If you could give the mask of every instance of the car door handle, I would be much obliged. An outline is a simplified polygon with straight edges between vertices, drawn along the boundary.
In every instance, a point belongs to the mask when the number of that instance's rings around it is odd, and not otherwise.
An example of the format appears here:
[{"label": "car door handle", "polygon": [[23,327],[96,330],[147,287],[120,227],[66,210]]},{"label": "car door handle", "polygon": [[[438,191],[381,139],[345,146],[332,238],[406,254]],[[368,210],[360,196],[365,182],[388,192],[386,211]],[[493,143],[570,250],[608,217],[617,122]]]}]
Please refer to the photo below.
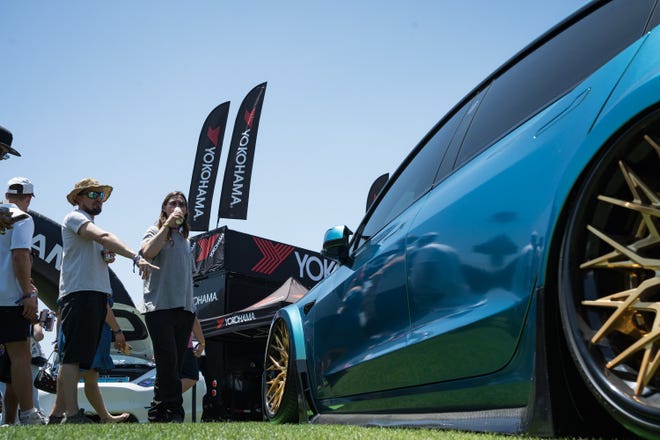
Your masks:
[{"label": "car door handle", "polygon": [[535,133],[534,138],[535,139],[558,121],[580,105],[586,98],[590,92],[592,88],[587,88],[574,98],[572,102],[568,106],[562,110],[549,121],[545,124]]}]

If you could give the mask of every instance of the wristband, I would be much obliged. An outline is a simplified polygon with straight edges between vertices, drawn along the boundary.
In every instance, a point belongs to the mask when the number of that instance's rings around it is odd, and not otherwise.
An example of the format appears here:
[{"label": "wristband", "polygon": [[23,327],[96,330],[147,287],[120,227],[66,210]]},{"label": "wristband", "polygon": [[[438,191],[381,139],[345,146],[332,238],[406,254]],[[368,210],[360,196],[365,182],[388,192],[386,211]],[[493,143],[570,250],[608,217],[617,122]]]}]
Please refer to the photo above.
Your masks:
[{"label": "wristband", "polygon": [[21,302],[26,299],[33,298],[38,295],[34,294],[36,293],[32,293],[24,295],[20,298],[20,299],[15,302],[15,304],[19,304]]},{"label": "wristband", "polygon": [[118,334],[123,333],[121,329],[121,328],[117,330],[115,331],[116,330],[112,330],[113,335],[114,334]]},{"label": "wristband", "polygon": [[137,251],[139,252],[132,258],[133,264],[133,273],[135,273],[135,268],[141,257],[141,251]]}]

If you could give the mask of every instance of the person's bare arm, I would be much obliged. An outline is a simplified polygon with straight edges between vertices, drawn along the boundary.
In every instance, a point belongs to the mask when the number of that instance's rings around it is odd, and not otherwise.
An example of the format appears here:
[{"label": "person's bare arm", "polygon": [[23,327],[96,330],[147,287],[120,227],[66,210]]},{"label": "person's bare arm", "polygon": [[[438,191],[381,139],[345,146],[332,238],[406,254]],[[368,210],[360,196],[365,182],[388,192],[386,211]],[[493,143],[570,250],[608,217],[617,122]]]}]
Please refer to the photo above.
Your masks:
[{"label": "person's bare arm", "polygon": [[108,325],[112,331],[115,336],[115,340],[114,345],[117,350],[122,350],[126,343],[125,336],[122,331],[111,308],[108,303],[105,321]]},{"label": "person's bare arm", "polygon": [[33,328],[32,335],[35,341],[39,342],[43,340],[44,338],[44,333],[42,327],[39,323],[35,323],[37,324],[33,324]]},{"label": "person's bare arm", "polygon": [[192,329],[193,334],[198,343],[194,350],[194,354],[196,357],[200,357],[205,347],[205,338],[202,331],[201,324],[196,315],[195,316]]},{"label": "person's bare arm", "polygon": [[[34,293],[31,281],[31,259],[29,249],[12,249],[12,261],[14,273],[24,296]],[[23,305],[23,316],[31,321],[32,321],[36,318],[37,308],[38,307],[36,295],[31,298],[23,298],[19,303]]]},{"label": "person's bare arm", "polygon": [[152,259],[157,256],[167,242],[167,236],[169,228],[166,224],[160,228],[156,234],[149,239],[144,242],[141,247],[141,253],[147,258]]},{"label": "person's bare arm", "polygon": [[100,244],[109,250],[134,261],[136,265],[140,268],[140,272],[144,277],[152,270],[157,270],[160,268],[148,262],[145,258],[141,257],[136,260],[138,254],[132,250],[115,235],[102,229],[90,221],[81,226],[77,234],[87,239],[92,240]]}]

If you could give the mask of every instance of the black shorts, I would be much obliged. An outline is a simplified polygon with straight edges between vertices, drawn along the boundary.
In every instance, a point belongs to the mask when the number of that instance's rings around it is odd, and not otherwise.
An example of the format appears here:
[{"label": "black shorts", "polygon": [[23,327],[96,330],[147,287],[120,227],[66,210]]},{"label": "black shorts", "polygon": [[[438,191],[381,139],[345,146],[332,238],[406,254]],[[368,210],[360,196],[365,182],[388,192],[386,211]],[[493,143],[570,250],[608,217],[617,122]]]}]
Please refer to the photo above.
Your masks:
[{"label": "black shorts", "polygon": [[192,348],[187,348],[185,349],[181,365],[180,378],[186,378],[194,380],[199,380],[199,368],[198,364],[197,359],[194,355]]},{"label": "black shorts", "polygon": [[30,322],[22,315],[23,311],[23,306],[4,306],[0,308],[0,343],[16,342],[25,340],[29,338]]},{"label": "black shorts", "polygon": [[65,341],[65,347],[58,347],[61,357],[61,364],[79,364],[80,368],[90,369],[96,352],[107,310],[108,295],[104,293],[91,291],[80,291],[66,295],[61,301],[61,328]]}]

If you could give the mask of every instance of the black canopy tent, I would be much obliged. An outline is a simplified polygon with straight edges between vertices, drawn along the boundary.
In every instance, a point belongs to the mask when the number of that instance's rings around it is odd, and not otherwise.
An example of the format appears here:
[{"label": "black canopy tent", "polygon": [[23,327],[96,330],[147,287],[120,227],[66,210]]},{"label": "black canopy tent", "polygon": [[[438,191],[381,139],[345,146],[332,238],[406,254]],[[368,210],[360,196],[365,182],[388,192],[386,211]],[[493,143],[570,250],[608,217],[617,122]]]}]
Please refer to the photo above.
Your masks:
[{"label": "black canopy tent", "polygon": [[291,276],[278,288],[266,297],[250,306],[240,310],[222,315],[215,319],[215,328],[207,328],[205,332],[207,337],[217,337],[217,339],[225,339],[246,338],[250,339],[267,338],[270,323],[276,311],[285,306],[296,302],[302,298],[309,290],[296,279]]}]

